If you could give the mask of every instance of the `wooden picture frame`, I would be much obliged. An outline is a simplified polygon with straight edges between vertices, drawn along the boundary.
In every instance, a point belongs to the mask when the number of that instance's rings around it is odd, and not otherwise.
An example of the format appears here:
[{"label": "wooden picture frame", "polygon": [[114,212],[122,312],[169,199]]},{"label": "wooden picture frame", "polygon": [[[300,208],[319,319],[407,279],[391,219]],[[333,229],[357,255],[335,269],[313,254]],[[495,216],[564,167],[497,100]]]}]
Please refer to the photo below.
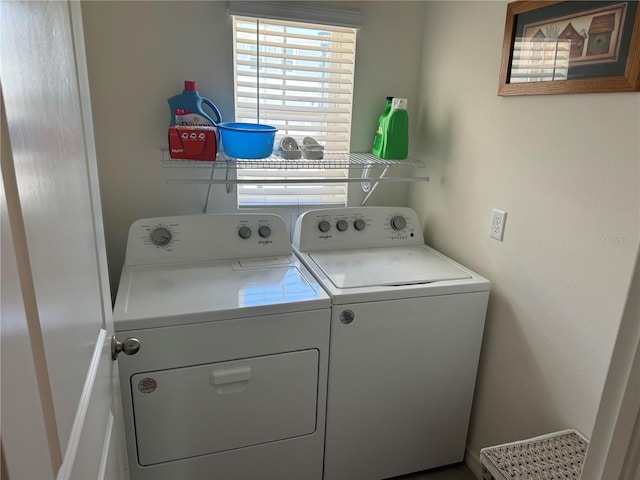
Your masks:
[{"label": "wooden picture frame", "polygon": [[[640,92],[640,6],[638,0],[600,1],[532,1],[524,0],[508,3],[503,43],[498,95],[505,96],[582,93]],[[537,53],[543,48],[548,49],[543,53]]]}]

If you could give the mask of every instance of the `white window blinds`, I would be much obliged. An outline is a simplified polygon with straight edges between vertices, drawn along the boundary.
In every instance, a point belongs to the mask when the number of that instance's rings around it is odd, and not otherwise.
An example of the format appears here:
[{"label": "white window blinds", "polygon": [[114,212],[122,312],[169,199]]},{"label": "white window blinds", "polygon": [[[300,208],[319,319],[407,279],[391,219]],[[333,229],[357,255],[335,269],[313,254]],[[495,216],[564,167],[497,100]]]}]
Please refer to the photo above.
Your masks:
[{"label": "white window blinds", "polygon": [[[348,152],[350,147],[351,121],[355,57],[356,32],[354,28],[239,16],[233,16],[236,121],[264,123],[278,127],[276,143],[284,136],[293,137],[300,145],[305,136],[312,137],[325,147],[325,152]],[[348,171],[344,169],[297,168],[279,169],[238,169],[238,179],[269,179],[272,183],[260,184],[238,184],[238,206],[346,204],[347,183],[304,184],[300,180],[313,177],[346,178]],[[282,185],[272,182],[278,179],[283,180]]]},{"label": "white window blinds", "polygon": [[[270,183],[238,184],[238,203],[239,207],[282,206],[311,205],[346,205],[346,184],[338,181],[346,176],[346,169],[323,169],[319,168],[297,169],[263,169],[243,168],[238,170],[238,178],[250,180],[265,180]],[[337,183],[308,184],[308,178],[323,178]]]}]

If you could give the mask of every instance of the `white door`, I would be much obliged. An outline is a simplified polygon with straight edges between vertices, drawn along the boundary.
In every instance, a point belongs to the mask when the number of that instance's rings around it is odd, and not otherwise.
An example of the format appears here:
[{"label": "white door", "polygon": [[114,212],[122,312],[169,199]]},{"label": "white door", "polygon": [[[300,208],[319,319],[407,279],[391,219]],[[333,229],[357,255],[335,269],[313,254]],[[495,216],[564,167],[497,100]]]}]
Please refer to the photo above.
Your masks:
[{"label": "white door", "polygon": [[76,479],[117,478],[122,476],[117,460],[119,421],[116,364],[110,360],[109,341],[113,328],[87,75],[79,2],[0,2],[0,79],[2,92],[2,359],[2,471],[12,480],[48,478]]}]

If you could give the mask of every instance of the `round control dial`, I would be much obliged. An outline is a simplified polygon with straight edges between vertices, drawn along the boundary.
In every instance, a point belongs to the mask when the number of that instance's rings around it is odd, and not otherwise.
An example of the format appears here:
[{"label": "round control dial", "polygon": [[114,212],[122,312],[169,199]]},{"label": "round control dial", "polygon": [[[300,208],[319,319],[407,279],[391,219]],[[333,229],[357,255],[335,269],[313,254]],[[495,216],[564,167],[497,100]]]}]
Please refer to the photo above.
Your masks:
[{"label": "round control dial", "polygon": [[348,227],[348,223],[346,220],[342,219],[340,220],[338,220],[336,224],[336,227],[338,231],[342,232],[346,231]]},{"label": "round control dial", "polygon": [[366,226],[366,223],[364,219],[360,218],[359,218],[354,221],[354,226],[355,230],[360,231],[364,230]]},{"label": "round control dial", "polygon": [[318,228],[321,232],[325,233],[329,231],[331,227],[329,222],[325,220],[323,220],[318,223]]},{"label": "round control dial", "polygon": [[249,227],[245,226],[244,226],[239,229],[238,234],[242,239],[248,239],[251,237],[252,233],[251,229]]},{"label": "round control dial", "polygon": [[390,223],[392,228],[397,231],[404,229],[406,226],[406,220],[403,216],[397,215],[392,218]]},{"label": "round control dial", "polygon": [[269,226],[263,225],[264,226],[260,226],[258,230],[258,233],[261,238],[268,238],[271,234],[271,230]]},{"label": "round control dial", "polygon": [[166,228],[162,227],[158,227],[151,231],[150,235],[150,239],[153,244],[157,246],[165,246],[170,243],[172,239],[172,235],[171,231]]}]

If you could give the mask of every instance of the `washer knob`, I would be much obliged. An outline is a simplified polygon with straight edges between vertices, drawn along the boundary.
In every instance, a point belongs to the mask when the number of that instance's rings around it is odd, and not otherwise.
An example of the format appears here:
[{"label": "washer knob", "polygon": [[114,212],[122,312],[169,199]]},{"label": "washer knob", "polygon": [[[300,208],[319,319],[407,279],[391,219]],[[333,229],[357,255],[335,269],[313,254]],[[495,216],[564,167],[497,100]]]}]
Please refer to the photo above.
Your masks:
[{"label": "washer knob", "polygon": [[271,230],[269,226],[264,225],[260,227],[259,226],[258,233],[261,238],[268,238],[271,234]]},{"label": "washer knob", "polygon": [[365,220],[361,218],[357,218],[354,222],[354,227],[357,231],[361,231],[365,229],[366,225],[366,224]]},{"label": "washer knob", "polygon": [[325,220],[323,220],[318,223],[318,228],[321,232],[325,233],[329,231],[331,227],[329,222]]},{"label": "washer knob", "polygon": [[251,237],[252,233],[251,229],[249,227],[245,226],[244,226],[239,229],[238,233],[241,239],[248,239]]},{"label": "washer knob", "polygon": [[338,220],[336,224],[336,227],[338,231],[342,232],[346,231],[348,227],[348,223],[346,220],[342,219],[340,220]]},{"label": "washer knob", "polygon": [[392,218],[390,223],[392,228],[397,231],[404,229],[406,226],[406,220],[403,216],[397,215]]}]

